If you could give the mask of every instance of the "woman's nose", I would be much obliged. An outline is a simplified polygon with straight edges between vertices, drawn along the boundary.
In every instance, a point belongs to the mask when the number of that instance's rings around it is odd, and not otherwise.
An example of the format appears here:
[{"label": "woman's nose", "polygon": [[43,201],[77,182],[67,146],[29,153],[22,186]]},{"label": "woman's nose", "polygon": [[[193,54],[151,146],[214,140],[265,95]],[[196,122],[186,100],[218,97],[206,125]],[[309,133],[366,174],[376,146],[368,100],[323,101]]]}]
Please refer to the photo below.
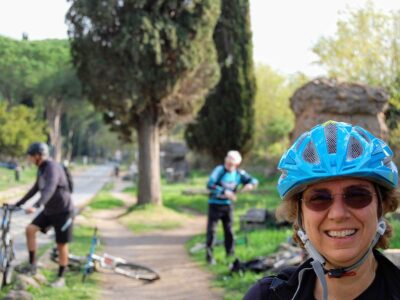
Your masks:
[{"label": "woman's nose", "polygon": [[339,194],[335,194],[337,195],[333,195],[334,199],[332,205],[329,207],[328,218],[336,220],[340,220],[341,219],[346,218],[349,216],[349,212],[348,208],[345,203],[343,197],[343,195]]}]

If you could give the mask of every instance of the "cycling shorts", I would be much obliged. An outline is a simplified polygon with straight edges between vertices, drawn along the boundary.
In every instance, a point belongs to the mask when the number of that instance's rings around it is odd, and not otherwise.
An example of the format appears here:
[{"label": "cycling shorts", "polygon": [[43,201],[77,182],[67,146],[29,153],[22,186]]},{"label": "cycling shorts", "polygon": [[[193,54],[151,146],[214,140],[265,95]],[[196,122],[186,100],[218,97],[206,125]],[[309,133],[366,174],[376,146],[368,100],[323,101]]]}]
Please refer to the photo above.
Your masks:
[{"label": "cycling shorts", "polygon": [[38,227],[39,227],[41,232],[45,233],[52,227],[54,227],[55,233],[56,243],[62,244],[72,242],[73,224],[73,212],[68,212],[59,214],[51,215],[46,215],[42,212],[30,223]]}]

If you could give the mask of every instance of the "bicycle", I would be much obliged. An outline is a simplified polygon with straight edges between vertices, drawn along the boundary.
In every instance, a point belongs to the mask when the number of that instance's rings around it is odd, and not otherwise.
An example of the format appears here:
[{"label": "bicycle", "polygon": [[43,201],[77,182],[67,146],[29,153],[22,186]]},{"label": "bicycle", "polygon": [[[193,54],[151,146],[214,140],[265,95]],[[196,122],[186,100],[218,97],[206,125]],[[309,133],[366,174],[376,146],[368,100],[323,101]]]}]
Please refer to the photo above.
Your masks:
[{"label": "bicycle", "polygon": [[17,206],[4,203],[1,209],[3,213],[1,225],[0,256],[0,287],[1,289],[5,286],[11,283],[12,275],[13,271],[13,267],[11,263],[15,259],[15,254],[13,246],[13,240],[10,231],[12,213],[15,211],[22,210],[21,208]]},{"label": "bicycle", "polygon": [[[145,281],[150,282],[160,279],[159,274],[153,270],[147,267],[132,263],[122,258],[114,256],[105,253],[102,255],[95,254],[95,249],[98,243],[97,232],[97,228],[95,228],[91,243],[89,254],[86,256],[78,256],[70,253],[68,257],[69,259],[69,268],[72,270],[83,270],[82,282],[85,282],[87,276],[95,271],[102,272],[109,271],[132,278]],[[57,263],[58,261],[58,253],[56,248],[53,248],[51,252],[51,260]]]}]

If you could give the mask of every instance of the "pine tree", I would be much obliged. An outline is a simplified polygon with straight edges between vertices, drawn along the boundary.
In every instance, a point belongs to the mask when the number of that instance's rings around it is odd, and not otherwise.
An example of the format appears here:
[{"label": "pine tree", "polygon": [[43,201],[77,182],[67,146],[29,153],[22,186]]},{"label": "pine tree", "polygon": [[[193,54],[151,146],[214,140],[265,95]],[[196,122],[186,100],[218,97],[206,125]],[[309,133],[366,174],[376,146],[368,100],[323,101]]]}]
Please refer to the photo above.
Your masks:
[{"label": "pine tree", "polygon": [[72,5],[66,17],[69,23],[73,60],[77,68],[84,92],[97,108],[104,112],[106,121],[116,130],[129,139],[133,130],[137,130],[139,149],[139,172],[138,203],[162,203],[160,189],[159,136],[161,130],[193,114],[206,93],[218,81],[218,69],[212,36],[220,11],[220,2],[213,0],[128,0],[121,1],[109,0],[96,1],[72,0]]}]

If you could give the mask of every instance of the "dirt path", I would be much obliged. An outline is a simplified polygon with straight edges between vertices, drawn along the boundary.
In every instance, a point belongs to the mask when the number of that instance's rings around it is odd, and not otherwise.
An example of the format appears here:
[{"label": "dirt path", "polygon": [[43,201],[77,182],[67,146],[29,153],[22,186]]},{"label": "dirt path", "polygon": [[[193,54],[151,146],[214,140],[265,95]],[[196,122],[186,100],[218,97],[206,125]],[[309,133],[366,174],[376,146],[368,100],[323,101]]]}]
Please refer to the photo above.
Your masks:
[{"label": "dirt path", "polygon": [[[201,269],[197,263],[190,259],[184,247],[185,242],[193,235],[205,231],[205,217],[195,216],[182,228],[174,230],[162,231],[145,234],[134,234],[118,222],[117,217],[125,210],[117,209],[118,210],[95,212],[94,219],[98,227],[105,252],[126,258],[131,261],[151,267],[160,274],[161,279],[153,283],[147,284],[118,275],[106,274],[102,275],[102,290],[101,295],[102,299],[110,299],[121,300],[126,299],[155,300],[159,299],[168,300],[185,300],[189,299],[204,300],[223,299],[222,292],[210,286],[211,274]],[[127,202],[134,202],[125,194],[117,194],[125,185],[121,182],[116,182],[113,195]]]}]

